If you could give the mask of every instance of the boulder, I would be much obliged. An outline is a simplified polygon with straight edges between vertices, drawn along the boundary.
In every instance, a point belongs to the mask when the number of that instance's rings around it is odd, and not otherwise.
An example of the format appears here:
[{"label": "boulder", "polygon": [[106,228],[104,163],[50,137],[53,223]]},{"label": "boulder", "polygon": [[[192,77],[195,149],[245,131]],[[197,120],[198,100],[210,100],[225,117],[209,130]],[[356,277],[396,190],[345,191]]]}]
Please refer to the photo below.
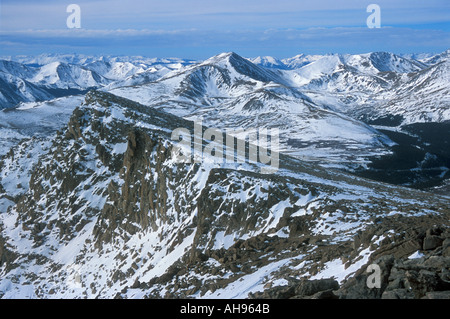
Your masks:
[{"label": "boulder", "polygon": [[406,289],[395,289],[391,290],[383,292],[381,299],[414,299],[414,294],[410,291]]},{"label": "boulder", "polygon": [[329,278],[330,279],[311,280],[307,280],[301,281],[299,285],[296,287],[295,291],[296,295],[303,296],[311,296],[317,293],[330,290],[335,290],[339,289],[339,283],[335,279]]},{"label": "boulder", "polygon": [[423,243],[423,250],[431,250],[435,249],[441,245],[442,245],[442,241],[443,242],[441,238],[435,235],[428,235],[430,236],[426,236]]},{"label": "boulder", "polygon": [[310,299],[339,299],[339,297],[335,294],[334,294],[333,290],[327,290],[316,293],[309,298]]}]

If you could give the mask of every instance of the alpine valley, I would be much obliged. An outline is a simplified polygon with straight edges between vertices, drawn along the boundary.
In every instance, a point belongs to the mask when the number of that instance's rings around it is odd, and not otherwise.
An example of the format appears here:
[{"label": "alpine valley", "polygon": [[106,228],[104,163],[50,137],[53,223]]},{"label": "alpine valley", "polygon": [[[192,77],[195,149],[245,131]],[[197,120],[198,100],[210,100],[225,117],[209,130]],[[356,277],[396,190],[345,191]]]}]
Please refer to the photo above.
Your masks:
[{"label": "alpine valley", "polygon": [[[382,298],[393,299],[450,299],[450,50],[438,54],[398,55],[386,52],[355,54],[299,55],[284,60],[266,56],[245,58],[233,52],[220,54],[203,61],[172,58],[66,55],[14,56],[0,57],[0,298],[252,298],[353,299]],[[263,163],[248,161],[217,161],[217,152],[209,152],[212,140],[206,137],[192,140],[195,161],[178,161],[184,151],[172,134],[180,127],[193,133],[200,122],[205,133],[210,127],[221,131],[225,140],[244,140],[246,157],[258,142],[257,134],[241,135],[252,130],[279,131],[279,144],[269,152],[278,156],[276,170]],[[373,264],[380,268],[379,285],[371,286]]]}]

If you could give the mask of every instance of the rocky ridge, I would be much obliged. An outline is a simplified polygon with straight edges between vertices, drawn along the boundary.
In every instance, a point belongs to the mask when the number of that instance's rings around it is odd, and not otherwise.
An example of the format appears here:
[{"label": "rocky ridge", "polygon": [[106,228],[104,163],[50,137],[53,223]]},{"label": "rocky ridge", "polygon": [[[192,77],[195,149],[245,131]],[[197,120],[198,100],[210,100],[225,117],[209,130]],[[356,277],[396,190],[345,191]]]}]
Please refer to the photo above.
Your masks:
[{"label": "rocky ridge", "polygon": [[[180,164],[175,161],[171,133],[176,127],[193,128],[193,122],[107,93],[93,91],[87,95],[83,104],[74,111],[66,128],[58,132],[29,168],[29,182],[7,206],[0,216],[2,250],[0,254],[0,290],[4,298],[23,296],[38,298],[187,298],[305,297],[322,293],[322,297],[366,297],[365,292],[358,291],[361,280],[358,276],[371,261],[381,257],[389,261],[392,283],[389,289],[370,297],[388,297],[391,290],[401,296],[423,297],[445,288],[447,261],[449,201],[447,197],[369,181],[342,172],[330,170],[280,154],[280,169],[274,174],[261,174],[258,165],[247,163],[216,164],[206,157],[202,163]],[[421,283],[428,273],[413,269],[402,272],[402,260],[425,250],[436,255],[424,258],[423,264],[445,265],[435,272],[438,284],[432,287]],[[20,168],[9,166],[8,175]],[[417,271],[416,285],[409,283]],[[8,157],[19,155],[11,153],[3,161],[8,165]]]}]

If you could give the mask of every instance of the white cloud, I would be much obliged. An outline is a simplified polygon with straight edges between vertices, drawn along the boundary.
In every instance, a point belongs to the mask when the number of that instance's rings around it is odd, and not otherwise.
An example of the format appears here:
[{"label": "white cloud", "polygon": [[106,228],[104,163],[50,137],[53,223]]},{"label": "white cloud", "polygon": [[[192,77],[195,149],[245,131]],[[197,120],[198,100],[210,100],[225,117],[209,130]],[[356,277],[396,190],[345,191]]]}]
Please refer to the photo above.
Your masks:
[{"label": "white cloud", "polygon": [[196,29],[176,30],[155,30],[143,29],[139,30],[135,29],[86,29],[83,28],[79,29],[40,29],[34,30],[30,29],[24,30],[0,31],[0,36],[4,36],[19,37],[23,36],[39,38],[56,38],[60,37],[67,38],[92,38],[115,37],[151,36],[158,35],[170,35],[188,33],[197,31]]}]

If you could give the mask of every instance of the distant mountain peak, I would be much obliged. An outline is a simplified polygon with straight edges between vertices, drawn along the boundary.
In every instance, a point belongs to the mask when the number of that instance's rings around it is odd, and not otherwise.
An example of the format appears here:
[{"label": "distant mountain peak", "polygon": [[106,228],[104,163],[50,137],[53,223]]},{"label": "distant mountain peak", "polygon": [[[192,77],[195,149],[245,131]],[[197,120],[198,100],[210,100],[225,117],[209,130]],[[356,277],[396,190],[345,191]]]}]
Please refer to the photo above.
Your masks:
[{"label": "distant mountain peak", "polygon": [[284,84],[287,82],[285,80],[273,71],[260,66],[253,63],[247,59],[241,56],[234,52],[227,52],[219,54],[208,59],[197,65],[193,65],[192,68],[195,69],[205,66],[213,66],[222,68],[227,70],[230,72],[236,72],[242,76],[246,76],[255,80],[263,82],[275,82],[280,84]]},{"label": "distant mountain peak", "polygon": [[248,59],[248,60],[257,65],[259,65],[265,67],[276,69],[280,69],[282,70],[289,69],[282,61],[278,59],[271,56],[257,56],[259,57]]}]

